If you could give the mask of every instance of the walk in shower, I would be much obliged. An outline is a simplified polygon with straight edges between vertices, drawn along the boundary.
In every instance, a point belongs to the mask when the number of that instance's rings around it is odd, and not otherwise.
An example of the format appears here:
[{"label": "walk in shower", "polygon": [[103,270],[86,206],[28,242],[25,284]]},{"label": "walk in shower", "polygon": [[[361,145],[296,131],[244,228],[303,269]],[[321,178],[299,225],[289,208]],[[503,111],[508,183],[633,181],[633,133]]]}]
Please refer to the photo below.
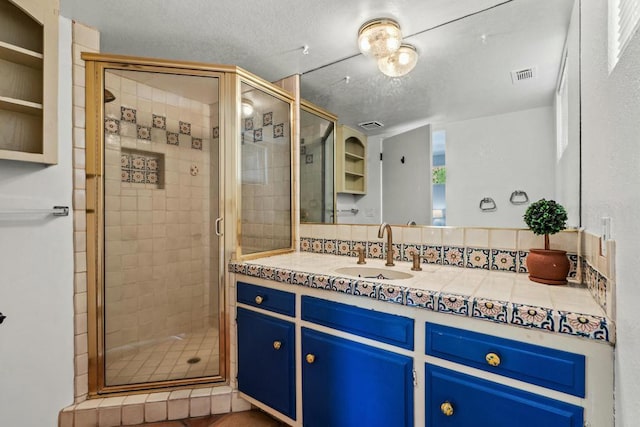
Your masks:
[{"label": "walk in shower", "polygon": [[82,54],[86,61],[87,159],[87,242],[89,394],[94,395],[228,381],[229,343],[225,287],[225,262],[232,256],[292,250],[292,148],[293,95],[238,68],[98,54]]}]

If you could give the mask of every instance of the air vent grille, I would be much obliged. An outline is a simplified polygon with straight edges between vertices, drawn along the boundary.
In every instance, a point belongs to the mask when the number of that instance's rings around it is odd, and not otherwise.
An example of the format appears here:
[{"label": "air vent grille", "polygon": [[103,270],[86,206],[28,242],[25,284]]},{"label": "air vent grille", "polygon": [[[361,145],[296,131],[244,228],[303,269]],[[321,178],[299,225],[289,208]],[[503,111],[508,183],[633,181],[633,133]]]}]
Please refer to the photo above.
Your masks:
[{"label": "air vent grille", "polygon": [[532,67],[523,69],[511,71],[512,84],[516,84],[523,81],[534,79],[536,78],[536,67]]},{"label": "air vent grille", "polygon": [[381,122],[375,121],[366,121],[368,122],[363,122],[358,124],[358,126],[366,130],[373,130],[378,129],[385,126]]}]

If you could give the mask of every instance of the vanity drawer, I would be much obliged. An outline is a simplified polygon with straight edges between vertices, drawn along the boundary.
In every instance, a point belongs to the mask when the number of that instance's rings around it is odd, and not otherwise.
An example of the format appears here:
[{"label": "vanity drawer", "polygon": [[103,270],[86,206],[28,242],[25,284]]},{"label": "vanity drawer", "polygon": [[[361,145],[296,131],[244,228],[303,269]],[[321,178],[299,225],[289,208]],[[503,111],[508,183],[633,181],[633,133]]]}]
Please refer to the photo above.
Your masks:
[{"label": "vanity drawer", "polygon": [[544,387],[585,398],[585,357],[582,355],[488,335],[430,323],[426,323],[426,354]]},{"label": "vanity drawer", "polygon": [[287,292],[264,287],[243,282],[237,282],[237,301],[241,303],[264,309],[270,311],[290,316],[295,316],[295,294]]},{"label": "vanity drawer", "polygon": [[514,427],[583,427],[584,411],[581,407],[468,375],[432,365],[426,364],[426,389],[426,425],[430,427]]},{"label": "vanity drawer", "polygon": [[414,320],[406,317],[365,309],[308,296],[302,296],[302,319],[311,322],[332,328],[400,347],[405,349],[414,350]]}]

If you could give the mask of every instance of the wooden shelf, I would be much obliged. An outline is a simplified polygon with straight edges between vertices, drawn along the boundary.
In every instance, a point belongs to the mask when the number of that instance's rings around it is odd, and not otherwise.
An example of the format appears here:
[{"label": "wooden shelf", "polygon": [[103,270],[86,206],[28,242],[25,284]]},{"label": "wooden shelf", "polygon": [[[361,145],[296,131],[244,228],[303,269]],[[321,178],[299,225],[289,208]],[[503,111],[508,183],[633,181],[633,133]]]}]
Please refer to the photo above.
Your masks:
[{"label": "wooden shelf", "polygon": [[0,109],[29,114],[34,115],[42,115],[43,109],[42,104],[6,97],[0,96]]},{"label": "wooden shelf", "polygon": [[0,59],[3,59],[7,61],[23,65],[33,68],[42,69],[43,65],[43,54],[19,47],[6,42],[0,41]]},{"label": "wooden shelf", "polygon": [[338,126],[336,144],[336,188],[338,193],[359,194],[366,194],[366,136],[359,132],[342,125]]}]

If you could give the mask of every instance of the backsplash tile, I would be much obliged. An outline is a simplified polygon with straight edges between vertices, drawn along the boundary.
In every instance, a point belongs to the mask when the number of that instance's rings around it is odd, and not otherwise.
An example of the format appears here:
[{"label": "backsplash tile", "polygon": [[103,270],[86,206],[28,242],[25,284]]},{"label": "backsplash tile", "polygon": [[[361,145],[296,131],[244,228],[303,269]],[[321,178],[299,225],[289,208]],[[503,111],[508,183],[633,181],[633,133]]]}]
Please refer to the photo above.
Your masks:
[{"label": "backsplash tile", "polygon": [[495,249],[491,249],[491,270],[509,271],[514,272],[516,271],[517,253],[516,251],[501,250]]}]

